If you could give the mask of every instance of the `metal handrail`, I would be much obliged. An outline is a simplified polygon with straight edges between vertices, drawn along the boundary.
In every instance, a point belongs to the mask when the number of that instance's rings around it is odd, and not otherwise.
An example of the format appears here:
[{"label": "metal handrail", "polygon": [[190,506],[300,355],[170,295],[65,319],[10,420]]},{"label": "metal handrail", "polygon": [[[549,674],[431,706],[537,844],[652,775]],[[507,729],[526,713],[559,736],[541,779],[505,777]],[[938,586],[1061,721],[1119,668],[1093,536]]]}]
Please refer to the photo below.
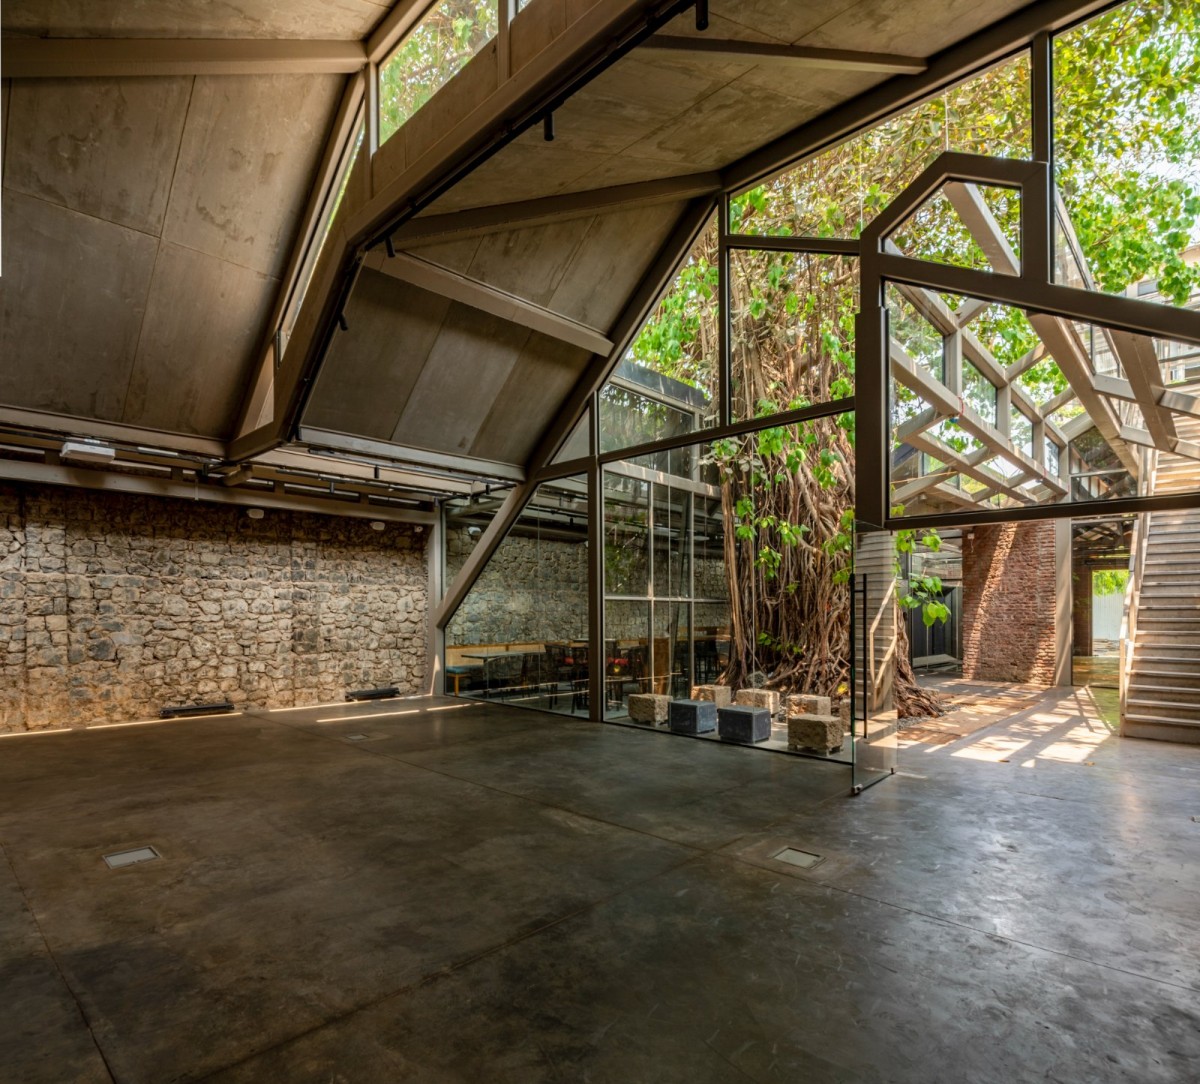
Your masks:
[{"label": "metal handrail", "polygon": [[[1148,512],[1135,517],[1130,553],[1130,574],[1127,582],[1119,644],[1119,718],[1124,722],[1133,657],[1133,644],[1136,636],[1138,615],[1149,533]],[[1139,483],[1139,495],[1153,495],[1158,467],[1158,453],[1156,449],[1143,449],[1143,453]]]}]

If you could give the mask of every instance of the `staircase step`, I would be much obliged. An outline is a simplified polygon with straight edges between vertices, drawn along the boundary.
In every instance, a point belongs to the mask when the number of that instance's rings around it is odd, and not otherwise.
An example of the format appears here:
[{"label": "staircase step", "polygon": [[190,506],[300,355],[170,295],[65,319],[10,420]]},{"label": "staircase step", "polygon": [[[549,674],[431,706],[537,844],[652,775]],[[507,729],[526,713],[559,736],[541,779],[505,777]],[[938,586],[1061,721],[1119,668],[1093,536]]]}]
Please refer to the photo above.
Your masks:
[{"label": "staircase step", "polygon": [[1146,674],[1135,672],[1134,679],[1129,686],[1129,696],[1140,700],[1163,701],[1187,704],[1200,708],[1200,696],[1194,688],[1168,684],[1166,680],[1176,680],[1174,675],[1160,683],[1145,683]]},{"label": "staircase step", "polygon": [[1152,700],[1141,697],[1129,696],[1126,701],[1128,713],[1194,723],[1200,726],[1200,700],[1191,703],[1165,700]]},{"label": "staircase step", "polygon": [[1129,738],[1140,738],[1193,744],[1200,743],[1200,725],[1170,720],[1163,720],[1156,717],[1145,717],[1128,713],[1123,716],[1121,731],[1122,735]]}]

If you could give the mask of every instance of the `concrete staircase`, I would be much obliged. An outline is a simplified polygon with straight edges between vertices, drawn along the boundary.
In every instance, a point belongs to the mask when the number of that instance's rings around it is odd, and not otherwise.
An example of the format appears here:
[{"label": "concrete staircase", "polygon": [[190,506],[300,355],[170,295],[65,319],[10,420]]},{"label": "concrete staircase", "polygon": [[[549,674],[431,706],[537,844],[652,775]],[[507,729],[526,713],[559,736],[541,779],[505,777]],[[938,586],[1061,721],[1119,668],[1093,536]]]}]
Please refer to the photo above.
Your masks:
[{"label": "concrete staircase", "polygon": [[[1146,532],[1142,568],[1135,570],[1136,620],[1123,700],[1122,733],[1127,736],[1200,744],[1200,509],[1147,514],[1141,526]],[[1175,455],[1160,454],[1151,492],[1161,494],[1200,489],[1200,461]],[[1179,419],[1179,436],[1190,441],[1200,441],[1200,420]]]}]

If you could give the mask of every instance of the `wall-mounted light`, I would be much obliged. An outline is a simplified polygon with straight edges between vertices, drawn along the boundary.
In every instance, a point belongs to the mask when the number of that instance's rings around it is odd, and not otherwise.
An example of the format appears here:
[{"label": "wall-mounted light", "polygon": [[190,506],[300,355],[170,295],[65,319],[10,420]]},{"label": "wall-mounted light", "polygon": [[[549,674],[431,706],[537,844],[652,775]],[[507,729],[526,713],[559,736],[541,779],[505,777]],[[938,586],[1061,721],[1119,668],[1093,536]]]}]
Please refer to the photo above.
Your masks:
[{"label": "wall-mounted light", "polygon": [[263,509],[258,507],[251,507],[246,510],[246,514],[250,519],[257,520],[263,519],[265,514]]},{"label": "wall-mounted light", "polygon": [[104,465],[112,463],[116,456],[115,449],[105,444],[89,441],[66,440],[59,453],[62,460],[97,464]]},{"label": "wall-mounted light", "polygon": [[370,528],[375,531],[383,531],[386,525],[383,521],[377,520],[373,520],[369,522]]}]

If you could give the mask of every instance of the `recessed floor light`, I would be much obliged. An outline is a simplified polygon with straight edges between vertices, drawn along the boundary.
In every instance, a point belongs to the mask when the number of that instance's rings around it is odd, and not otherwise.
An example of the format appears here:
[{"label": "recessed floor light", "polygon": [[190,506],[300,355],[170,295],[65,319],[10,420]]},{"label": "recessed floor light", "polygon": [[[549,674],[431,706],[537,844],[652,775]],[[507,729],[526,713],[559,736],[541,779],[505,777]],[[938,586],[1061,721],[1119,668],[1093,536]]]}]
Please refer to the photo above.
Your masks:
[{"label": "recessed floor light", "polygon": [[114,869],[140,863],[159,859],[161,856],[154,847],[148,846],[104,855],[103,858],[108,867]]},{"label": "recessed floor light", "polygon": [[368,735],[360,733],[352,734],[346,736],[345,740],[352,742],[360,742],[368,739]]},{"label": "recessed floor light", "polygon": [[808,869],[814,867],[823,861],[823,856],[790,847],[786,847],[770,857],[775,860],[799,867]]}]

